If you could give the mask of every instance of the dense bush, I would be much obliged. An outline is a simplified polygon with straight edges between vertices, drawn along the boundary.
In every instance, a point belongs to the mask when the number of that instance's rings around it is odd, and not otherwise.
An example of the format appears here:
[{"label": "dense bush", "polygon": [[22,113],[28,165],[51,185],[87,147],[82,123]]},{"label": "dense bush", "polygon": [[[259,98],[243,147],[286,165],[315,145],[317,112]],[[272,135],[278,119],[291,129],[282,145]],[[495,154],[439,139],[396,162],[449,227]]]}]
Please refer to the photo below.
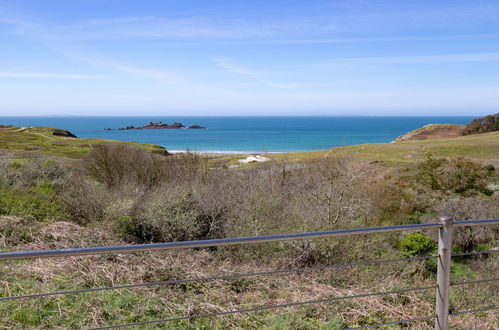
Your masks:
[{"label": "dense bush", "polygon": [[466,127],[465,134],[474,134],[490,132],[497,131],[499,130],[499,113],[497,114],[489,115],[479,118],[472,120]]},{"label": "dense bush", "polygon": [[111,215],[115,220],[117,231],[126,239],[138,242],[182,241],[186,240],[203,239],[207,238],[210,231],[209,224],[209,216],[202,214],[200,209],[190,193],[186,193],[180,190],[174,191],[160,188],[135,201],[129,201],[128,205],[124,205],[115,207],[114,211],[121,208],[121,212]]},{"label": "dense bush", "polygon": [[92,152],[85,158],[83,163],[87,173],[99,181],[106,184],[110,188],[114,188],[123,185],[135,185],[139,187],[151,188],[166,182],[191,181],[199,175],[201,170],[201,162],[199,157],[193,154],[187,154],[164,156],[155,154],[138,147],[134,147],[124,144],[94,145]]},{"label": "dense bush", "polygon": [[47,159],[39,159],[17,160],[12,157],[12,155],[3,155],[0,159],[0,184],[7,185],[11,185],[19,187],[27,187],[49,185],[56,187],[60,186],[64,181],[67,171],[67,170],[56,161]]},{"label": "dense bush", "polygon": [[71,220],[76,223],[82,225],[102,220],[103,218],[105,203],[105,197],[106,193],[102,187],[100,187],[83,176],[74,174],[67,177],[58,195],[58,199],[67,209]]},{"label": "dense bush", "polygon": [[436,243],[426,236],[417,232],[413,232],[408,234],[403,238],[400,241],[399,245],[400,249],[405,256],[409,257],[420,256],[424,256],[429,254],[436,249]]},{"label": "dense bush", "polygon": [[427,158],[419,167],[418,180],[424,185],[426,185],[435,190],[449,191],[461,194],[473,192],[481,192],[489,195],[493,192],[487,189],[487,185],[493,172],[490,169],[472,161],[459,158],[434,158],[429,154]]},{"label": "dense bush", "polygon": [[143,149],[122,144],[115,144],[107,145],[103,144],[94,146],[92,151],[84,161],[85,168],[90,175],[99,181],[104,183],[111,188],[127,183],[133,183],[150,187],[156,184],[161,178],[161,168],[158,164],[160,156],[157,156]]}]

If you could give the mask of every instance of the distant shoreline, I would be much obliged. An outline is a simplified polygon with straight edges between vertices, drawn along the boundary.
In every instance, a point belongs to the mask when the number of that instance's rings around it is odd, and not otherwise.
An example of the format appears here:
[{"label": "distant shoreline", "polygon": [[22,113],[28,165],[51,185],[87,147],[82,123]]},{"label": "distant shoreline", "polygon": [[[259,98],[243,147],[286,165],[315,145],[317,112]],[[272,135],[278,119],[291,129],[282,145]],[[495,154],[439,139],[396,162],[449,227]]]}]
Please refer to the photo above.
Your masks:
[{"label": "distant shoreline", "polygon": [[292,151],[287,152],[283,151],[273,151],[269,152],[261,151],[236,151],[232,150],[228,151],[216,150],[191,150],[186,149],[182,150],[168,150],[169,153],[174,154],[191,153],[203,155],[207,155],[214,154],[218,155],[223,154],[242,155],[263,154],[281,154],[285,153],[294,152]]}]

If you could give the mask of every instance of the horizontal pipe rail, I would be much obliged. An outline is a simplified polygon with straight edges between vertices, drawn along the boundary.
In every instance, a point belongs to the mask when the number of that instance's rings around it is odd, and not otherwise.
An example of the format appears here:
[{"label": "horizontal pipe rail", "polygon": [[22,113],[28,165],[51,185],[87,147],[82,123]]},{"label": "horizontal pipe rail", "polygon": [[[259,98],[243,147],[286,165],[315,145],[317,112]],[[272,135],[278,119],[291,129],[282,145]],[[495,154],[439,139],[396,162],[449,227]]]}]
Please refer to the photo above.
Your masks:
[{"label": "horizontal pipe rail", "polygon": [[499,224],[499,219],[485,219],[483,220],[472,220],[458,221],[454,221],[453,224],[454,227],[476,226],[484,225],[488,225]]},{"label": "horizontal pipe rail", "polygon": [[[0,253],[0,260],[31,259],[53,257],[74,256],[95,255],[117,253],[125,253],[147,251],[179,249],[222,246],[230,245],[249,244],[307,239],[313,239],[379,233],[411,231],[442,228],[442,223],[428,223],[426,224],[414,224],[394,226],[358,228],[329,231],[297,233],[293,234],[273,235],[262,236],[218,239],[174,242],[145,244],[97,247],[50,250],[28,251],[10,252]],[[452,223],[456,226],[473,226],[499,224],[499,219],[490,219],[486,220],[458,221]]]},{"label": "horizontal pipe rail", "polygon": [[[293,234],[274,235],[250,237],[230,238],[220,239],[187,241],[160,243],[129,245],[99,247],[79,248],[52,250],[24,251],[0,253],[0,260],[30,259],[54,257],[96,255],[116,253],[145,252],[143,251],[167,250],[235,245],[285,241],[307,239],[314,239],[367,234],[393,232],[414,231],[418,230],[437,229],[443,226],[439,223],[429,223],[425,224],[414,224],[394,226],[358,228],[329,231],[297,233]],[[473,221],[465,221],[469,223]]]}]

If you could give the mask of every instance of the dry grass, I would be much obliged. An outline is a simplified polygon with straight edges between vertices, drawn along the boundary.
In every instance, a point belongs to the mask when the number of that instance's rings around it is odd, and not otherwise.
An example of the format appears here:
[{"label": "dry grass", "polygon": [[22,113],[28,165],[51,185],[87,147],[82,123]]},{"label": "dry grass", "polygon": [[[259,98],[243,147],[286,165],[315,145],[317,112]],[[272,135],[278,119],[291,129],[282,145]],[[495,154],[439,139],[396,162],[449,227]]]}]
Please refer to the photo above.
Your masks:
[{"label": "dry grass", "polygon": [[[10,304],[0,325],[9,327],[15,324],[16,311],[23,309],[39,312],[41,308],[50,309],[47,304],[54,304],[57,316],[43,318],[43,322],[32,324],[20,322],[27,328],[38,328],[37,324],[43,324],[47,327],[87,327],[176,316],[230,311],[253,306],[272,305],[353,295],[404,288],[435,285],[435,279],[425,274],[423,262],[345,268],[340,270],[298,272],[286,274],[168,285],[102,292],[17,301]],[[1,279],[0,290],[5,295],[118,285],[122,284],[209,277],[215,275],[267,271],[294,265],[291,256],[286,259],[249,260],[242,262],[216,250],[201,249],[66,258],[39,259],[32,261],[4,263],[0,269]],[[293,328],[307,327],[326,328],[329,320],[340,320],[347,327],[404,319],[433,314],[434,290],[418,292],[368,297],[260,312],[222,316],[217,318],[168,324],[164,327],[203,327],[282,328],[285,324],[283,320],[297,318],[294,322],[313,322],[286,324]],[[34,229],[34,241],[16,246],[15,250],[52,249],[124,243],[113,238],[106,226],[83,227],[65,222],[57,222]],[[454,289],[452,308],[457,311],[497,301],[497,283],[477,286]],[[452,318],[452,325],[462,329],[469,328],[492,329],[497,326],[497,313],[490,312],[482,314]],[[482,263],[475,271],[491,275],[497,268],[497,258]],[[432,321],[418,321],[410,324],[417,328],[432,328]]]}]

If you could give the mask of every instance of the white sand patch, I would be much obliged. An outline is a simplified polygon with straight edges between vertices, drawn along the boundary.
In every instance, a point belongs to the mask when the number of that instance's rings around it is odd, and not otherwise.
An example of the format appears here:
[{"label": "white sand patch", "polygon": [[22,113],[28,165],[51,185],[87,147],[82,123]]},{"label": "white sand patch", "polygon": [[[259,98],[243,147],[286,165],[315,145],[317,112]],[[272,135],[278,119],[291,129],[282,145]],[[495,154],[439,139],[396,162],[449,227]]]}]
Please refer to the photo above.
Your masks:
[{"label": "white sand patch", "polygon": [[270,160],[269,158],[261,156],[262,155],[250,155],[252,156],[248,156],[246,159],[242,159],[238,161],[242,164],[246,164],[256,162],[265,162]]}]

